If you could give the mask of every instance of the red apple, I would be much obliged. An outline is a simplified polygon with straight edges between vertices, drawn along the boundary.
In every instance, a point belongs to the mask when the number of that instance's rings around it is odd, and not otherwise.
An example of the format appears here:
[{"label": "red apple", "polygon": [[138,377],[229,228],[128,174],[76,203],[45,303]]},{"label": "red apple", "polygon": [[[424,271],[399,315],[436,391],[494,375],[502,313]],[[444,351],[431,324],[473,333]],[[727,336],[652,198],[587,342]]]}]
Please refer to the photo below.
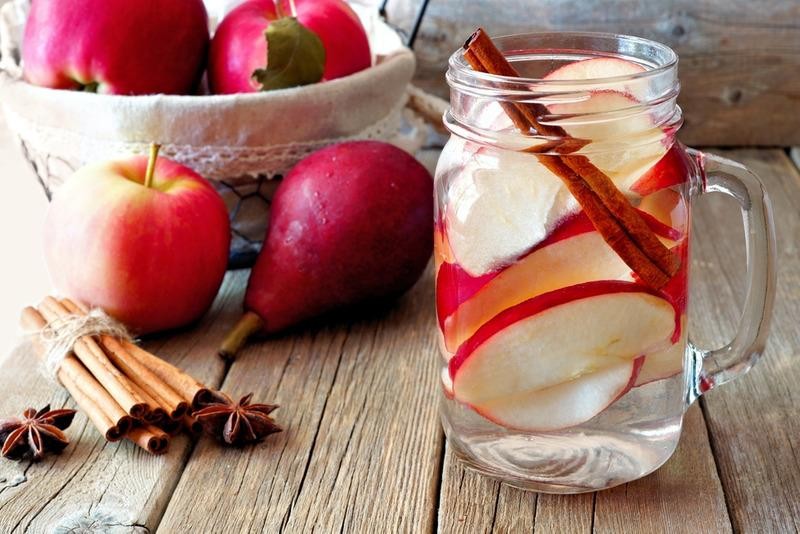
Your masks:
[{"label": "red apple", "polygon": [[148,158],[139,156],[128,159],[89,165],[76,172],[57,192],[47,212],[44,238],[45,258],[53,284],[60,294],[103,309],[139,334],[182,326],[200,317],[210,305],[216,294],[226,269],[230,238],[228,214],[223,200],[210,184],[192,170],[167,159],[158,157],[150,180],[147,179]]},{"label": "red apple", "polygon": [[202,0],[33,0],[23,36],[22,55],[25,79],[32,84],[59,89],[77,89],[111,94],[134,95],[162,93],[171,94],[189,94],[195,91],[204,69],[209,39],[206,11]]},{"label": "red apple", "polygon": [[[209,81],[212,92],[220,94],[255,92],[261,90],[262,86],[254,77],[256,70],[267,68],[268,51],[266,31],[272,23],[292,14],[292,3],[288,0],[279,0],[277,9],[273,0],[248,0],[230,12],[220,24],[212,41],[209,62]],[[343,0],[294,0],[297,21],[318,37],[324,47],[324,69],[321,79],[328,80],[342,77],[370,67],[371,57],[367,35],[356,14]]]}]

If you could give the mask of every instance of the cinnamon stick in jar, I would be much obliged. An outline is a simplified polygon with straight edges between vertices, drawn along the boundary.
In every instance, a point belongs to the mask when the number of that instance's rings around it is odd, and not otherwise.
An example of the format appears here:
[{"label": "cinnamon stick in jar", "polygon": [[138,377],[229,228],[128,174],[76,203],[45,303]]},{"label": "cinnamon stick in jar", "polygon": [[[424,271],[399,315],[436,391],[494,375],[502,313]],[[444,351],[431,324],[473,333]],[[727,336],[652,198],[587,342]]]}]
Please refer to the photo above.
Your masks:
[{"label": "cinnamon stick in jar", "polygon": [[[524,151],[535,155],[550,171],[561,179],[605,241],[642,280],[652,287],[659,289],[666,285],[680,268],[680,258],[671,251],[658,239],[610,178],[587,158],[574,152],[587,144],[586,140],[573,138],[560,126],[540,123],[539,117],[548,114],[547,108],[540,103],[512,102],[503,101],[501,105],[518,130],[525,135],[534,134],[554,137],[558,139]],[[519,74],[495,45],[483,29],[479,27],[464,44],[464,58],[475,71],[508,77],[519,78]],[[553,155],[541,153],[549,151],[557,153]]]}]

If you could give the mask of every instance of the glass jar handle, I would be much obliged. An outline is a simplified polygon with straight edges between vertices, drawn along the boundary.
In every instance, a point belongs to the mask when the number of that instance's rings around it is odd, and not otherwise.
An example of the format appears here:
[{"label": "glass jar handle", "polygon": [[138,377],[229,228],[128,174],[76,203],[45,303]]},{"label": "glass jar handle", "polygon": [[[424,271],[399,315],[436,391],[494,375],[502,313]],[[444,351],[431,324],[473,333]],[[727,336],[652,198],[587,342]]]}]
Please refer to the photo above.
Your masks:
[{"label": "glass jar handle", "polygon": [[775,234],[771,204],[762,183],[754,173],[739,163],[714,155],[689,149],[689,153],[699,165],[701,181],[699,194],[724,193],[736,199],[740,206],[744,222],[747,272],[747,286],[743,309],[736,334],[728,344],[720,348],[711,350],[699,348],[690,339],[688,349],[694,373],[689,372],[690,382],[687,399],[690,403],[709,390],[747,372],[761,356],[765,346],[773,303],[776,280],[776,265]]}]

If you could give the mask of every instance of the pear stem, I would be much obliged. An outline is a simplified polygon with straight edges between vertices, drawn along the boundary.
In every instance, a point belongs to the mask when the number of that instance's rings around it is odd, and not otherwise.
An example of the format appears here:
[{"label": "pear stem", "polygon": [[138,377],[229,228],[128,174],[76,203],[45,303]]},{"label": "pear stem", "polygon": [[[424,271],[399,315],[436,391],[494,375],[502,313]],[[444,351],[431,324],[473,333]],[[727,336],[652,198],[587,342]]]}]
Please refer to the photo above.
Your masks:
[{"label": "pear stem", "polygon": [[150,188],[152,184],[153,177],[158,155],[161,145],[155,143],[151,143],[150,147],[150,151],[148,163],[146,171],[144,185],[146,188]]},{"label": "pear stem", "polygon": [[234,327],[227,335],[223,341],[218,352],[219,356],[226,360],[234,360],[237,354],[251,336],[262,329],[265,323],[263,319],[257,314],[251,311],[244,313],[238,322]]}]

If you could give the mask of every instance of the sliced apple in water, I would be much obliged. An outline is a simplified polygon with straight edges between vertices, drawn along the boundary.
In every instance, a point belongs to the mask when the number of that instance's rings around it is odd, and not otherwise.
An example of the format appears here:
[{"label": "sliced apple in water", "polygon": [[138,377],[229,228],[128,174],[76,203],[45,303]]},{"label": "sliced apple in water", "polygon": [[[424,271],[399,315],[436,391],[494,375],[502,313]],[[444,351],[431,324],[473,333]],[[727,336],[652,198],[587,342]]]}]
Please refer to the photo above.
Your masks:
[{"label": "sliced apple in water", "polygon": [[600,413],[629,390],[635,382],[643,358],[639,357],[633,360],[616,363],[577,378],[539,390],[522,392],[516,395],[497,398],[473,408],[486,418],[504,427],[527,431],[552,431],[570,427],[586,422]]},{"label": "sliced apple in water", "polygon": [[577,204],[558,178],[542,165],[535,155],[509,151],[479,151],[462,171],[455,176],[448,189],[444,223],[450,248],[460,266],[472,276],[479,276],[498,269],[516,258],[544,239],[563,218],[577,210]]},{"label": "sliced apple in water", "polygon": [[[552,71],[545,76],[544,80],[575,81],[595,80],[640,74],[646,70],[642,65],[621,58],[601,57],[577,61],[566,64]],[[641,100],[645,95],[647,81],[638,82],[632,79],[629,83],[615,83],[614,87]],[[563,87],[559,85],[558,90],[577,89],[581,86],[569,86]]]},{"label": "sliced apple in water", "polygon": [[589,281],[626,279],[631,280],[630,269],[604,241],[582,212],[554,233],[554,239],[549,238],[532,252],[487,280],[453,276],[453,269],[441,270],[437,282],[437,295],[445,293],[456,296],[456,302],[448,302],[448,306],[440,306],[440,322],[448,350],[454,351],[484,324],[500,312],[532,297],[558,289]]},{"label": "sliced apple in water", "polygon": [[656,381],[674,376],[682,371],[683,367],[683,361],[685,349],[683,343],[676,343],[668,348],[658,352],[643,357],[644,362],[634,385],[636,387]]},{"label": "sliced apple in water", "polygon": [[685,182],[689,179],[690,173],[689,160],[683,148],[679,143],[675,143],[652,168],[646,172],[629,187],[632,191],[642,196],[650,195],[650,194]]},{"label": "sliced apple in water", "polygon": [[676,328],[675,310],[669,302],[640,284],[620,281],[601,281],[575,285],[538,296],[506,310],[481,327],[470,339],[461,346],[449,364],[455,397],[460,401],[477,407],[505,397],[515,397],[571,380],[609,366],[631,360],[638,356],[667,346]]},{"label": "sliced apple in water", "polygon": [[684,333],[679,340],[667,348],[645,355],[642,367],[637,377],[634,387],[644,385],[655,381],[672,377],[682,372],[684,363],[686,342],[685,327],[685,314],[681,320],[682,325],[681,329]]},{"label": "sliced apple in water", "polygon": [[547,109],[557,117],[550,123],[560,126],[571,136],[581,139],[587,139],[592,142],[577,153],[584,153],[594,165],[606,173],[622,192],[630,192],[633,185],[662,159],[667,150],[667,139],[663,131],[654,124],[651,114],[635,98],[623,93],[612,91],[589,92],[588,98],[574,102],[550,104]]},{"label": "sliced apple in water", "polygon": [[[443,264],[437,275],[437,314],[448,351],[452,353],[482,325],[503,310],[540,294],[584,282],[604,280],[633,280],[630,269],[596,231],[584,213],[580,212],[560,224],[549,236],[526,255],[500,271],[474,278],[457,266]],[[646,211],[638,210],[666,246],[671,247],[682,238],[682,233],[668,224],[677,199],[668,196],[648,202],[647,207],[653,210],[653,215]]]}]

